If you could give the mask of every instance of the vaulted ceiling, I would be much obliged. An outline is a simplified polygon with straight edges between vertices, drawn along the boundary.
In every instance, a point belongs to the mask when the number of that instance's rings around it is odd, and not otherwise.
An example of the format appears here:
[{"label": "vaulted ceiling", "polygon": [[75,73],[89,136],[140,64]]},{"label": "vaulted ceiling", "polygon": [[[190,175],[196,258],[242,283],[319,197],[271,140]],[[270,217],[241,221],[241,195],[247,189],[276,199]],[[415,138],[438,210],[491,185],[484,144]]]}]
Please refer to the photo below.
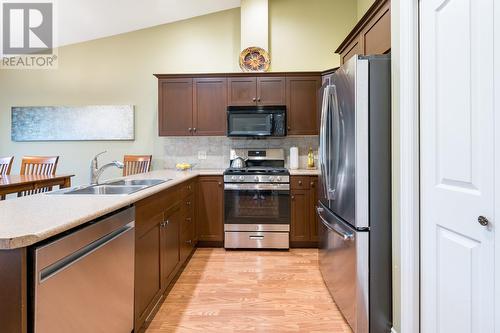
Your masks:
[{"label": "vaulted ceiling", "polygon": [[132,31],[207,14],[240,6],[240,0],[63,0],[57,2],[58,22],[57,27],[58,37],[57,45],[62,46]]}]

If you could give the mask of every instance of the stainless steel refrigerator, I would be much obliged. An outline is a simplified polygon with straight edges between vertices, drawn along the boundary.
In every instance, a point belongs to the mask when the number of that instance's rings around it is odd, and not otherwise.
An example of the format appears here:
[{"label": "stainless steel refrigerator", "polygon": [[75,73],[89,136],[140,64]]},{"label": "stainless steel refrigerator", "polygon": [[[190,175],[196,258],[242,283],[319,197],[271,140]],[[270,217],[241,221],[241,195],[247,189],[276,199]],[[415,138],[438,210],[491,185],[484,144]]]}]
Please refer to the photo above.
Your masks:
[{"label": "stainless steel refrigerator", "polygon": [[319,198],[317,209],[320,237],[319,263],[323,278],[334,300],[355,333],[375,333],[390,332],[392,325],[391,232],[391,110],[390,55],[378,56],[355,56],[339,68],[321,89],[322,101],[319,157],[320,161]]}]

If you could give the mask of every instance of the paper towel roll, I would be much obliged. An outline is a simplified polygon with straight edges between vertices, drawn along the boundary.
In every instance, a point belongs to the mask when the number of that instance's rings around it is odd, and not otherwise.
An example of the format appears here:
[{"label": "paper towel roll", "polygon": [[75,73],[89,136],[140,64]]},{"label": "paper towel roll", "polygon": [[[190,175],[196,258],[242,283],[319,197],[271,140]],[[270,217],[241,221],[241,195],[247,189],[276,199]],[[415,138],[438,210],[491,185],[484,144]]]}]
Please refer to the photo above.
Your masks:
[{"label": "paper towel roll", "polygon": [[290,163],[289,168],[292,169],[298,169],[299,167],[299,154],[298,147],[291,147],[290,150]]}]

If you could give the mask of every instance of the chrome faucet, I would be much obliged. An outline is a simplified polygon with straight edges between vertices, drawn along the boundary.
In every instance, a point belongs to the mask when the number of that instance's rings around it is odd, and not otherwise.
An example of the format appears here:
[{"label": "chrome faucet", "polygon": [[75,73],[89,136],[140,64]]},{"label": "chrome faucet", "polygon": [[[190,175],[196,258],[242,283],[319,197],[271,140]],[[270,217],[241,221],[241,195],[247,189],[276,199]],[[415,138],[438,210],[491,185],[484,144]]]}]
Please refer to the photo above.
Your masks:
[{"label": "chrome faucet", "polygon": [[90,184],[95,185],[99,184],[99,179],[105,169],[112,166],[116,166],[117,168],[122,169],[124,168],[124,164],[121,162],[116,160],[106,164],[99,168],[98,166],[98,162],[97,158],[101,155],[107,152],[108,151],[104,151],[94,156],[94,157],[91,162],[90,169]]}]

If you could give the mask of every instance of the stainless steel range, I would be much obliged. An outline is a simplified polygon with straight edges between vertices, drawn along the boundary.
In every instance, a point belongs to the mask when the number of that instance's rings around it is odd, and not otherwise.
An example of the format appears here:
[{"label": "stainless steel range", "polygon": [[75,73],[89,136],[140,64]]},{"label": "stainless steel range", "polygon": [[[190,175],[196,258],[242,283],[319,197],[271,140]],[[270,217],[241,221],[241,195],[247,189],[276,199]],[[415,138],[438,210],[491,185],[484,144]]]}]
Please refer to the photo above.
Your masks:
[{"label": "stainless steel range", "polygon": [[289,172],[284,168],[285,162],[285,154],[283,149],[232,149],[230,156],[231,163],[237,159],[242,159],[244,163],[238,163],[239,168],[227,168],[224,174],[225,219],[224,223],[225,237],[225,248],[282,249],[289,249],[290,213],[290,195]]}]

